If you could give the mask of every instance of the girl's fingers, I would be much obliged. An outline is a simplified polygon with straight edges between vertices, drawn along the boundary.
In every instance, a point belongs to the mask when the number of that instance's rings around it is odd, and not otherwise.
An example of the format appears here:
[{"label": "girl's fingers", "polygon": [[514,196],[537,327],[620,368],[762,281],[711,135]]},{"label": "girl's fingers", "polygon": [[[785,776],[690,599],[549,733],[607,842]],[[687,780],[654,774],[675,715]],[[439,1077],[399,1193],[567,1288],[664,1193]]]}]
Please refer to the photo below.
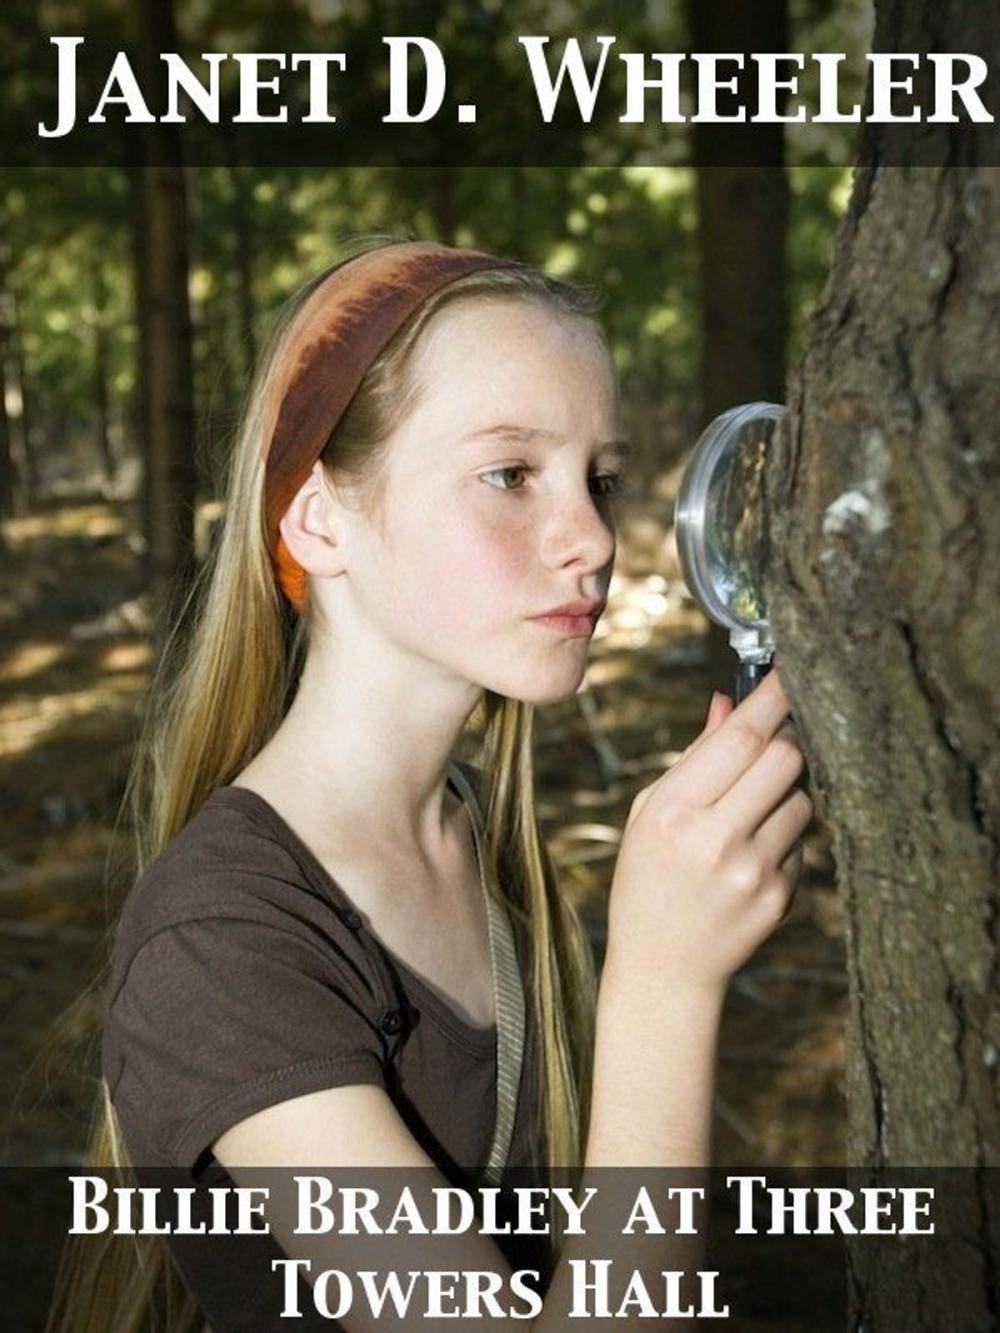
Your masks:
[{"label": "girl's fingers", "polygon": [[705,729],[703,735],[709,735],[718,727],[733,710],[735,706],[732,700],[727,694],[716,692],[713,697]]},{"label": "girl's fingers", "polygon": [[701,746],[709,735],[718,728],[732,710],[733,706],[732,701],[727,695],[714,691],[710,703],[705,724],[702,731],[684,750],[675,764],[685,760]]},{"label": "girl's fingers", "polygon": [[711,699],[705,725],[702,731],[681,754],[672,767],[636,795],[634,806],[637,812],[649,798],[653,791],[660,788],[670,772],[697,750],[720,725],[731,712],[734,706],[729,696],[716,691]]},{"label": "girl's fingers", "polygon": [[754,763],[789,712],[789,703],[776,670],[772,670],[758,687],[738,705],[730,709],[721,723],[708,735],[703,735],[683,758],[683,765],[677,764],[665,776],[671,788],[675,786],[685,805],[706,806],[718,801]]},{"label": "girl's fingers", "polygon": [[800,840],[780,865],[779,869],[789,880],[796,887],[801,874],[804,860],[804,843]]},{"label": "girl's fingers", "polygon": [[784,922],[789,914],[794,904],[803,865],[804,855],[803,843],[799,842],[781,864],[780,870],[792,887],[780,921]]},{"label": "girl's fingers", "polygon": [[770,863],[778,865],[783,870],[787,861],[795,856],[797,848],[801,854],[800,841],[813,816],[813,802],[805,792],[797,788],[763,821],[752,840]]},{"label": "girl's fingers", "polygon": [[767,744],[752,764],[715,805],[719,817],[736,838],[749,838],[763,825],[788,794],[789,789],[802,773],[805,763],[802,751],[783,727]]}]

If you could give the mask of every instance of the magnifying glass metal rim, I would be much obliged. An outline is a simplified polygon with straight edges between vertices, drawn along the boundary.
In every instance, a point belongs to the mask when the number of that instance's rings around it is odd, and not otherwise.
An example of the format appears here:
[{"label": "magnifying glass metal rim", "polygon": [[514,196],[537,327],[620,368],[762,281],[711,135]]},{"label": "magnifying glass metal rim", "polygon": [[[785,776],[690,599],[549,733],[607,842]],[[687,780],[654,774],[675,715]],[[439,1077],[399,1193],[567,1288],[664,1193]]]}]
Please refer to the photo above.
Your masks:
[{"label": "magnifying glass metal rim", "polygon": [[708,567],[705,539],[705,510],[709,487],[721,454],[731,443],[733,434],[750,420],[765,419],[780,421],[786,408],[781,404],[759,401],[728,409],[712,421],[696,445],[696,453],[685,470],[675,503],[674,520],[677,549],[685,581],[711,617],[732,630],[759,630],[769,628],[767,619],[747,620],[736,616],[716,592]]}]

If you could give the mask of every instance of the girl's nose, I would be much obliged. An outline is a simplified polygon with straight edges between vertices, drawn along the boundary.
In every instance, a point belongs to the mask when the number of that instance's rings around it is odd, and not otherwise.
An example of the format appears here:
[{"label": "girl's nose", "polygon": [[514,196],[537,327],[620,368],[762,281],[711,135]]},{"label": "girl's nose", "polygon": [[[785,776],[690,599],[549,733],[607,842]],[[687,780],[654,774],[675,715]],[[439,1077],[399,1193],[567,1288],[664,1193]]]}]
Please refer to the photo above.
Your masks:
[{"label": "girl's nose", "polygon": [[571,501],[564,501],[550,518],[544,546],[545,560],[555,568],[576,562],[588,570],[599,570],[612,561],[615,553],[615,534],[613,525],[595,496],[588,495]]}]

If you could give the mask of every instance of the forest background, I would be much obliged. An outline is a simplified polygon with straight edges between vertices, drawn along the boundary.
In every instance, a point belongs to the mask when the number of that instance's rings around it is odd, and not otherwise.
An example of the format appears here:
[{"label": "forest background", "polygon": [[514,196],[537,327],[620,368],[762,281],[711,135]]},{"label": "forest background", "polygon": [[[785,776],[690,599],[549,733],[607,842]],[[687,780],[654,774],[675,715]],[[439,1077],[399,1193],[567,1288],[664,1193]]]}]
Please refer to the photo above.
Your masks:
[{"label": "forest background", "polygon": [[[600,958],[608,889],[620,830],[633,792],[674,760],[701,727],[711,687],[731,687],[735,659],[693,603],[680,577],[672,526],[672,502],[690,446],[718,411],[753,398],[783,401],[786,377],[800,367],[813,313],[830,275],[835,234],[851,195],[855,128],[837,125],[806,137],[778,128],[746,168],[692,127],[667,163],[631,149],[619,165],[606,138],[574,166],[340,166],[186,165],[166,157],[144,167],[33,168],[0,173],[0,507],[4,512],[0,580],[0,979],[11,1037],[0,1056],[10,1097],[0,1149],[7,1164],[82,1162],[97,1074],[100,998],[84,989],[100,965],[126,881],[128,827],[115,826],[146,690],[161,649],[165,610],[212,547],[228,450],[248,380],[272,319],[286,296],[357,237],[426,237],[516,255],[604,293],[603,319],[621,376],[627,429],[638,450],[630,486],[618,505],[620,547],[608,611],[597,631],[584,687],[574,699],[539,710],[536,729],[539,812],[565,888],[582,907]],[[830,829],[817,817],[809,833],[802,887],[790,919],[734,979],[723,1023],[714,1140],[720,1166],[829,1165],[845,1162],[846,989],[844,899],[835,891]],[[835,50],[855,55],[871,47],[873,14],[862,1],[765,0],[746,27],[747,5],[679,6],[649,1],[630,10],[664,49]],[[208,49],[268,49],[278,29],[248,6],[149,5],[147,40],[169,50],[171,31]],[[282,7],[281,47],[317,23],[352,14],[384,28],[381,7],[309,2]],[[536,5],[549,31],[597,17],[599,6]],[[439,6],[444,31],[455,6]]]},{"label": "forest background", "polygon": [[[7,1164],[81,1161],[95,1074],[97,997],[77,998],[99,963],[122,891],[128,829],[115,824],[163,620],[160,592],[178,588],[207,553],[219,518],[227,455],[248,381],[271,320],[286,297],[356,237],[425,237],[519,256],[604,293],[602,316],[621,377],[627,427],[638,457],[619,509],[620,549],[608,612],[596,634],[584,690],[572,701],[539,710],[537,763],[542,820],[566,886],[585,911],[598,952],[618,835],[632,792],[679,753],[701,726],[711,687],[732,688],[733,655],[709,629],[679,577],[671,510],[684,459],[704,425],[722,409],[754,397],[780,400],[786,367],[800,356],[807,319],[829,270],[834,233],[850,193],[852,151],[852,127],[837,126],[829,139],[789,152],[779,131],[769,167],[699,169],[693,134],[678,165],[339,167],[191,166],[171,172],[113,167],[7,169],[0,176],[0,509],[3,515],[0,567],[0,983],[13,1039],[4,1046],[4,1085],[13,1091],[0,1148]],[[797,913],[735,981],[725,1023],[716,1129],[720,1161],[819,1164],[843,1161],[842,931],[825,831],[816,821]],[[866,5],[797,0],[763,6],[757,16],[785,41],[757,49],[865,50],[872,18]],[[182,46],[186,27],[206,49],[266,49],[271,27],[240,7],[186,5],[165,14]],[[662,39],[712,50],[704,16],[656,4],[641,8]],[[164,255],[188,294],[165,313],[147,283]],[[150,381],[177,362],[168,410],[150,422]],[[315,21],[316,5],[289,6],[282,46]],[[48,1046],[49,1023],[73,1005],[63,1043]],[[734,17],[716,12],[717,38],[734,37]]]}]

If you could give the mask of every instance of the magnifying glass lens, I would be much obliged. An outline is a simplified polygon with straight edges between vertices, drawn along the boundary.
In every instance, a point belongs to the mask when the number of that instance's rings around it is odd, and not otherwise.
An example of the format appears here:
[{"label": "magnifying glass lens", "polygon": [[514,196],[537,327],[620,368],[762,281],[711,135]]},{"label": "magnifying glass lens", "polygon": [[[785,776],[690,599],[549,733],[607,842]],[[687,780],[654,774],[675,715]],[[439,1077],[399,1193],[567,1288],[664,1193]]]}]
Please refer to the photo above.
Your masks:
[{"label": "magnifying glass lens", "polygon": [[699,439],[686,466],[675,505],[675,528],[682,571],[690,591],[710,617],[730,631],[730,643],[740,660],[736,698],[753,687],[766,671],[774,653],[764,593],[764,577],[769,553],[764,484],[767,449],[784,409],[778,404],[759,402],[738,406],[718,416]]},{"label": "magnifying glass lens", "polygon": [[709,574],[720,598],[735,620],[751,626],[766,621],[767,612],[763,590],[763,576],[767,555],[762,488],[767,435],[761,419],[750,419],[739,432],[738,438],[709,482],[705,532],[706,552]]}]

